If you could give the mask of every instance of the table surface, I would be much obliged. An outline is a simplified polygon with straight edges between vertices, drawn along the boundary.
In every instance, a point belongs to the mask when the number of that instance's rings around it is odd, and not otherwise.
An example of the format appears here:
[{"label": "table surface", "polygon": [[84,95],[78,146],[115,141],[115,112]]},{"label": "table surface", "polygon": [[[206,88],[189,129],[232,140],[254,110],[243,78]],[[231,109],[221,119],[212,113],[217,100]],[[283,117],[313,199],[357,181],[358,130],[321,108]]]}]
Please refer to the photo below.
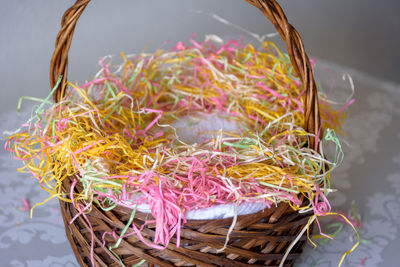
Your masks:
[{"label": "table surface", "polygon": [[[360,232],[363,241],[355,251],[346,258],[344,266],[398,266],[397,257],[400,244],[400,152],[399,147],[400,131],[400,86],[374,79],[356,71],[324,62],[334,73],[335,81],[335,91],[340,96],[349,92],[349,82],[342,80],[342,74],[350,73],[354,81],[356,102],[351,106],[349,115],[344,124],[343,148],[345,153],[345,161],[334,173],[332,187],[339,190],[332,195],[331,202],[334,210],[348,212],[353,201],[361,217],[362,225]],[[33,204],[43,201],[49,195],[38,186],[35,179],[15,171],[21,164],[13,160],[7,152],[0,149],[0,266],[78,266],[65,235],[61,214],[56,200],[52,200],[44,205],[34,209],[32,220],[28,211],[21,211],[22,197]],[[308,244],[302,257],[297,263],[297,266],[337,266],[342,254],[353,246],[356,240],[351,228],[345,225],[335,239],[315,248]],[[19,116],[14,112],[0,114],[0,130],[14,130],[31,113],[28,107]],[[331,79],[326,75],[317,75],[324,85],[329,85]],[[323,219],[322,224],[326,226],[330,223],[329,219]],[[325,228],[326,233],[334,230]]]}]

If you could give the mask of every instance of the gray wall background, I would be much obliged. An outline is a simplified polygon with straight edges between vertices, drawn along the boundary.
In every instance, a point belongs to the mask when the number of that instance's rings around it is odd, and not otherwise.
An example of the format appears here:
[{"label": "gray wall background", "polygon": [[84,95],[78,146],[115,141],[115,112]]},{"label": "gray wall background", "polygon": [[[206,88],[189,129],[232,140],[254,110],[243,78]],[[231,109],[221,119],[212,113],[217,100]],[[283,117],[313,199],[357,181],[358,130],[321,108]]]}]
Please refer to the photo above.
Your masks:
[{"label": "gray wall background", "polygon": [[[196,33],[200,40],[205,34],[212,33],[222,36],[237,37],[239,32],[206,16],[192,12],[199,10],[209,13],[215,13],[232,22],[259,34],[274,32],[273,27],[258,10],[241,0],[150,0],[146,1],[134,0],[93,0],[85,11],[78,23],[70,53],[69,79],[81,81],[91,78],[98,69],[98,58],[107,54],[118,55],[121,50],[127,53],[139,52],[147,45],[147,51],[152,51],[166,40],[179,41],[188,41],[192,33]],[[400,51],[400,1],[396,0],[281,0],[280,2],[292,23],[302,35],[306,48],[311,57],[315,57],[351,67],[382,79],[400,83]],[[23,95],[45,97],[49,91],[48,79],[49,63],[62,14],[75,1],[69,0],[16,0],[10,1],[0,0],[0,93],[0,112],[15,108],[19,97]]]}]

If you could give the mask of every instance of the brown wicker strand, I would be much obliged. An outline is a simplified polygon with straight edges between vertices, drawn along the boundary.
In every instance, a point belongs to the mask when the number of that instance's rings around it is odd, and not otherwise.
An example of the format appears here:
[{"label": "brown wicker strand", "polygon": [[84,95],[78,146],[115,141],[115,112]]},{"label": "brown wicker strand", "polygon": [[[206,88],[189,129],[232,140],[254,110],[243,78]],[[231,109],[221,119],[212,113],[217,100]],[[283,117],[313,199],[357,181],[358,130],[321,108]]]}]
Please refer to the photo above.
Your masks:
[{"label": "brown wicker strand", "polygon": [[61,28],[56,38],[55,48],[50,64],[50,84],[51,88],[54,88],[58,79],[62,77],[61,84],[57,87],[53,96],[55,103],[61,100],[63,96],[62,91],[63,86],[67,83],[68,65],[68,55],[72,40],[72,39],[76,24],[80,16],[86,7],[90,0],[77,0],[76,3],[65,12],[62,18],[61,24]]},{"label": "brown wicker strand", "polygon": [[[320,119],[318,99],[318,93],[311,66],[309,59],[305,51],[302,39],[297,31],[288,21],[280,5],[274,0],[245,0],[256,7],[271,21],[282,38],[286,43],[289,56],[295,71],[296,71],[302,80],[305,91],[304,96],[305,121],[304,130],[317,136],[319,131],[321,131],[320,127],[321,123]],[[310,138],[310,147],[315,149],[315,138]]]}]

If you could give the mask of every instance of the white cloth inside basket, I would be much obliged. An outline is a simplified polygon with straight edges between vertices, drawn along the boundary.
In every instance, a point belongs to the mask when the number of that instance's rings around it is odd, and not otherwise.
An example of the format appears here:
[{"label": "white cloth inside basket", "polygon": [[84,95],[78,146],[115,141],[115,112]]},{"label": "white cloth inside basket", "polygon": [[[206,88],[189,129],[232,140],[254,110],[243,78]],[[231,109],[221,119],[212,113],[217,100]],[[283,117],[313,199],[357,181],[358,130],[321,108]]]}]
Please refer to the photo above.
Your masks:
[{"label": "white cloth inside basket", "polygon": [[[186,213],[186,219],[191,220],[197,220],[218,219],[229,218],[235,215],[235,203],[230,203],[228,204],[221,204],[212,206],[208,208],[204,208],[192,210]],[[238,206],[237,211],[237,215],[244,215],[256,213],[266,208],[268,206],[263,202],[244,202]],[[146,213],[151,213],[150,208],[148,204],[140,204],[137,209],[141,212]]]},{"label": "white cloth inside basket", "polygon": [[[218,131],[222,129],[223,131],[233,133],[240,133],[242,130],[237,121],[230,119],[227,113],[217,112],[219,113],[199,114],[195,116],[187,116],[178,121],[173,122],[171,126],[175,127],[178,135],[181,140],[189,144],[200,143],[209,138],[216,138]],[[186,219],[195,220],[218,219],[233,217],[235,214],[235,203],[229,203],[227,204],[219,204],[208,208],[204,208],[188,211],[186,215]],[[237,208],[237,215],[244,215],[256,213],[266,208],[268,206],[263,202],[242,202]],[[142,212],[147,213],[151,212],[148,204],[140,204],[137,209]],[[140,195],[135,196],[140,198]]]}]

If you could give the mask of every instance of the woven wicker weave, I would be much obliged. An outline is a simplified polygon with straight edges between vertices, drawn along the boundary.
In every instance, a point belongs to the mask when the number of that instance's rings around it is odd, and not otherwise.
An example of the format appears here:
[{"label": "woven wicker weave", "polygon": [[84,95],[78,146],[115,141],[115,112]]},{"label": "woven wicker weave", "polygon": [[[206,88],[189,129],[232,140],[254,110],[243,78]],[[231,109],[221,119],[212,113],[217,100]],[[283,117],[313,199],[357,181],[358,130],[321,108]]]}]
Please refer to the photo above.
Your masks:
[{"label": "woven wicker weave", "polygon": [[[224,252],[216,253],[224,244],[228,230],[232,223],[232,218],[213,220],[191,220],[186,223],[181,231],[181,246],[176,248],[176,239],[172,239],[166,250],[158,250],[147,247],[134,235],[123,239],[118,248],[113,250],[127,267],[144,260],[150,266],[278,266],[283,258],[286,251],[307,223],[310,214],[300,214],[290,208],[288,204],[282,203],[275,207],[263,210],[255,214],[239,216],[235,227],[230,236],[230,240]],[[72,204],[60,201],[67,236],[79,263],[83,266],[90,265],[91,246],[92,240],[94,245],[94,261],[100,266],[119,266],[121,261],[107,248],[102,246],[102,237],[104,232],[115,231],[119,236],[127,223],[132,211],[118,206],[110,211],[103,211],[94,204],[91,212],[84,217],[80,215],[72,224],[68,224],[77,213]],[[287,45],[287,49],[294,68],[303,83],[304,89],[305,130],[315,135],[320,128],[320,121],[317,91],[308,57],[305,52],[300,35],[288,21],[279,4],[274,0],[246,0],[251,4],[259,8],[268,19],[272,22]],[[68,61],[68,54],[76,24],[80,16],[91,0],[78,0],[73,6],[66,11],[62,19],[61,28],[57,36],[55,49],[50,66],[50,83],[53,88],[57,79],[62,75],[62,82],[54,94],[54,101],[58,101],[63,97],[62,86],[67,81]],[[299,256],[306,241],[304,235],[300,240],[291,250],[283,266],[292,266],[295,259]],[[139,229],[146,220],[152,219],[151,215],[137,212],[133,222]],[[148,224],[143,229],[142,235],[150,242],[154,236],[155,224]],[[63,181],[63,191],[69,194],[74,177],[69,177]],[[315,138],[310,138],[309,147],[314,148]],[[116,242],[114,238],[106,236],[106,241],[112,243]],[[74,190],[79,192],[83,189],[78,183]],[[93,236],[89,226],[88,220],[93,228]],[[128,229],[127,234],[133,231]]]}]

